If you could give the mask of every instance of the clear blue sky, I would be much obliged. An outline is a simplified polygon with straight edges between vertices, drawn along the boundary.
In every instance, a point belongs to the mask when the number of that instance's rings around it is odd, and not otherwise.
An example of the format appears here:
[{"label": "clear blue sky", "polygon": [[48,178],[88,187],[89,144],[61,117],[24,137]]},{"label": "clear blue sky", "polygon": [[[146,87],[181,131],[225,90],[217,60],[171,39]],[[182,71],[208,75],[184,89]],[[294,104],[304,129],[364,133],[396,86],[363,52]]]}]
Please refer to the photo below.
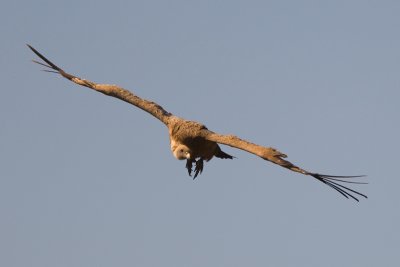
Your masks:
[{"label": "clear blue sky", "polygon": [[[78,266],[162,266],[166,267],[277,266],[395,266],[400,263],[400,211],[398,153],[400,146],[400,1],[55,1],[3,1],[0,13],[1,40],[0,158],[0,265],[9,267]],[[28,42],[69,72],[99,82],[119,84],[145,98],[154,100],[176,115],[202,122],[214,131],[238,135],[256,143],[277,148],[288,155],[291,161],[311,171],[340,175],[367,174],[368,185],[355,186],[370,198],[359,203],[347,199],[312,178],[296,174],[241,151],[225,147],[225,151],[238,157],[232,161],[215,159],[206,164],[204,173],[194,181],[188,177],[183,162],[175,160],[170,152],[167,129],[151,116],[128,104],[78,86],[56,75],[39,71],[41,67],[30,62],[35,56],[26,46]]]}]

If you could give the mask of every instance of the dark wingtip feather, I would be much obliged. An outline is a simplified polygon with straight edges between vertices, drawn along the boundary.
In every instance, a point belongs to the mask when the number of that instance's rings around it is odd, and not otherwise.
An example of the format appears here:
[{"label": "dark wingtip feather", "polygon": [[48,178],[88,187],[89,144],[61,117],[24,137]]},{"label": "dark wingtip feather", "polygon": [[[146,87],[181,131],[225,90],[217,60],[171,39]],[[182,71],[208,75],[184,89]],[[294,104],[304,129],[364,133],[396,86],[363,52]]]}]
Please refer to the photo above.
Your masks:
[{"label": "dark wingtip feather", "polygon": [[[61,69],[45,57],[39,52],[34,48],[31,45],[27,44],[28,47],[40,58],[50,66],[47,66],[47,67],[51,66],[50,67],[53,69],[57,71],[62,71]],[[39,63],[35,61],[34,62],[39,64],[41,63]],[[42,65],[44,65],[44,64],[40,64]]]},{"label": "dark wingtip feather", "polygon": [[[40,62],[35,60],[32,61],[35,63],[51,69],[55,71],[48,71],[47,69],[47,72],[51,72],[58,73],[64,77],[70,80],[77,77],[67,73],[49,60],[34,48],[31,45],[27,44],[28,47],[41,59],[45,62],[45,63]],[[48,64],[45,64],[46,62]]]},{"label": "dark wingtip feather", "polygon": [[368,198],[366,195],[354,190],[339,183],[340,182],[344,183],[363,184],[368,184],[364,182],[351,181],[343,180],[344,179],[348,179],[365,177],[365,175],[349,176],[341,176],[327,175],[315,173],[309,173],[309,175],[313,176],[313,177],[334,189],[344,196],[344,197],[349,198],[349,197],[357,201],[359,201],[359,200],[354,194],[361,196],[367,199]]}]

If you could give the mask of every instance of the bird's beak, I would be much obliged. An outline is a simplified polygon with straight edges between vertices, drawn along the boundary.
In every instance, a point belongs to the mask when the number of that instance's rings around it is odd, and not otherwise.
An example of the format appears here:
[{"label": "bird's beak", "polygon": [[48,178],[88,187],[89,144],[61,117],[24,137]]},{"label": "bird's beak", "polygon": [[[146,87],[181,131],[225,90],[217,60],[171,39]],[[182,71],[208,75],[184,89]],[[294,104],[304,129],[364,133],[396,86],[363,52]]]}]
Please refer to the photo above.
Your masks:
[{"label": "bird's beak", "polygon": [[186,158],[189,159],[190,159],[191,156],[190,153],[186,153]]}]

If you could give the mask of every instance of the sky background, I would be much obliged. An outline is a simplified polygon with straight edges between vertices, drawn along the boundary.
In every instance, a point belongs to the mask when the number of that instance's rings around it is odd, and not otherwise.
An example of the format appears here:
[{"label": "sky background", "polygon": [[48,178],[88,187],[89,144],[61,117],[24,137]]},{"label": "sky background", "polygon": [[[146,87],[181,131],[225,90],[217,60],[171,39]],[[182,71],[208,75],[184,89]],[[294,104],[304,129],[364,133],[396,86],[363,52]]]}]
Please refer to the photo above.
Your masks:
[{"label": "sky background", "polygon": [[[130,1],[5,1],[0,9],[0,64],[1,82],[0,113],[0,265],[9,267],[148,266],[178,267],[197,266],[397,266],[400,261],[399,137],[400,133],[400,1]],[[147,99],[155,101],[176,115],[203,123],[216,132],[236,135],[262,145],[275,147],[289,156],[289,160],[310,171],[339,175],[366,174],[369,184],[353,187],[370,197],[357,202],[346,199],[333,190],[310,177],[294,173],[239,150],[223,147],[226,152],[237,157],[233,160],[214,159],[206,164],[204,172],[194,181],[188,177],[184,162],[175,160],[170,151],[167,128],[146,113],[128,104],[76,85],[56,75],[39,71],[41,67],[30,62],[35,57],[25,43],[31,44],[55,63],[71,73],[98,82],[118,84]]]}]

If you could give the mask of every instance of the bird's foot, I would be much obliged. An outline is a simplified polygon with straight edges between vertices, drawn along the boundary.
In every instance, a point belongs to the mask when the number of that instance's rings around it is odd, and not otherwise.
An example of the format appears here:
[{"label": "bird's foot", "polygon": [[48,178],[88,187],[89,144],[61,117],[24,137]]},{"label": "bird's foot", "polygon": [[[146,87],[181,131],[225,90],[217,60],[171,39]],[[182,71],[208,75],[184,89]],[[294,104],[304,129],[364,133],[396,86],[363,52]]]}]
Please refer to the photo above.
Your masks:
[{"label": "bird's foot", "polygon": [[195,172],[195,174],[193,178],[194,179],[199,175],[197,174],[201,174],[203,170],[204,164],[204,162],[202,158],[200,158],[200,159],[196,161]]},{"label": "bird's foot", "polygon": [[189,176],[191,176],[192,170],[192,165],[194,161],[195,160],[189,159],[187,159],[186,166],[186,167],[188,171]]}]

